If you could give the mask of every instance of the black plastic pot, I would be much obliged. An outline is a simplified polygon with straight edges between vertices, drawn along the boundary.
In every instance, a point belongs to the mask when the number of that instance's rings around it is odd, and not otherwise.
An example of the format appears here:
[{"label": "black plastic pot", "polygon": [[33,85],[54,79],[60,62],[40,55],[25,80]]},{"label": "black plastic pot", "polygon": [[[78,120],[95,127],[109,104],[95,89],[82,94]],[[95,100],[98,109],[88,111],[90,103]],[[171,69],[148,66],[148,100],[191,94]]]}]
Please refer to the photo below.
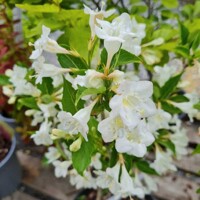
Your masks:
[{"label": "black plastic pot", "polygon": [[0,199],[10,194],[16,190],[21,181],[22,173],[21,167],[15,153],[16,143],[16,139],[15,135],[13,135],[12,140],[12,144],[10,149],[8,153],[5,158],[1,161],[0,162]]}]

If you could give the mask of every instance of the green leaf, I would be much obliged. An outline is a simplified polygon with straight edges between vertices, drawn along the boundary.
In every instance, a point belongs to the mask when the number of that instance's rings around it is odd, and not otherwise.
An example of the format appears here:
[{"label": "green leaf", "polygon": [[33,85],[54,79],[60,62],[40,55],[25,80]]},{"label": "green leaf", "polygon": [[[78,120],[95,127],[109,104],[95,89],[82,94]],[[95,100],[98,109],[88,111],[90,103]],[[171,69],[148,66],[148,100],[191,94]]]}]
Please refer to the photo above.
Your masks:
[{"label": "green leaf", "polygon": [[180,103],[183,102],[189,102],[189,99],[183,95],[175,95],[169,98],[171,99],[169,100]]},{"label": "green leaf", "polygon": [[190,57],[190,51],[187,47],[183,46],[177,46],[174,50],[175,53],[179,54],[179,55],[184,57],[185,58],[189,59]]},{"label": "green leaf", "polygon": [[33,97],[23,97],[25,98],[20,98],[18,101],[18,109],[20,109],[23,107],[21,106],[26,106],[28,108],[34,109],[38,110],[39,109],[37,105],[36,99]]},{"label": "green leaf", "polygon": [[182,73],[169,79],[161,89],[161,97],[159,98],[163,99],[165,99],[176,89],[176,85],[177,86],[182,75]]},{"label": "green leaf", "polygon": [[21,9],[25,10],[29,12],[37,12],[48,13],[52,13],[59,12],[60,10],[60,9],[57,5],[53,4],[48,4],[38,5],[22,4],[15,4],[15,6]]},{"label": "green leaf", "polygon": [[87,63],[86,62],[83,58],[77,57],[71,55],[61,54],[57,54],[58,60],[60,64],[63,68],[71,68],[84,69],[88,69]]},{"label": "green leaf", "polygon": [[89,95],[100,94],[105,92],[106,91],[106,87],[103,86],[99,88],[91,88],[79,87],[79,89],[77,93],[76,94],[76,98],[75,105],[77,105],[80,99],[85,96]]},{"label": "green leaf", "polygon": [[195,149],[192,153],[193,155],[196,154],[200,154],[200,144],[198,144]]},{"label": "green leaf", "polygon": [[173,142],[170,140],[158,140],[158,143],[169,149],[175,154],[176,152],[175,146]]},{"label": "green leaf", "polygon": [[156,102],[157,102],[157,101],[160,97],[160,87],[157,82],[153,82],[153,97]]},{"label": "green leaf", "polygon": [[114,167],[118,160],[118,153],[115,148],[112,148],[112,150],[109,161],[109,167],[112,167],[110,168]]},{"label": "green leaf", "polygon": [[200,189],[199,187],[196,191],[196,193],[200,194]]},{"label": "green leaf", "polygon": [[101,52],[101,63],[104,65],[106,65],[107,59],[107,55],[108,57],[106,49],[104,47]]},{"label": "green leaf", "polygon": [[185,45],[187,43],[188,35],[189,37],[189,32],[187,28],[180,22],[179,25],[180,25],[180,29],[181,39],[182,45]]},{"label": "green leaf", "polygon": [[179,4],[178,0],[162,0],[162,4],[167,8],[172,9],[173,8],[177,8]]},{"label": "green leaf", "polygon": [[89,137],[88,138],[88,142],[87,142],[84,140],[81,145],[81,147],[77,152],[73,152],[72,154],[72,158],[73,166],[77,171],[80,175],[83,175],[84,170],[88,167],[91,162],[91,158],[94,150],[93,140]]},{"label": "green leaf", "polygon": [[146,161],[144,161],[140,160],[142,161],[137,161],[136,164],[137,168],[141,171],[147,173],[147,174],[158,175],[158,174],[154,169],[150,167],[149,163]]},{"label": "green leaf", "polygon": [[200,110],[200,102],[196,104],[192,107],[194,107],[196,109]]},{"label": "green leaf", "polygon": [[121,49],[118,56],[116,64],[116,66],[123,65],[131,63],[140,63],[142,62],[140,58],[134,55],[129,52],[122,49]]},{"label": "green leaf", "polygon": [[41,90],[43,94],[52,94],[53,92],[53,83],[52,85],[53,80],[52,79],[48,77],[44,77],[42,80],[42,83],[37,85],[37,87]]},{"label": "green leaf", "polygon": [[77,109],[75,105],[76,96],[76,92],[72,86],[72,84],[64,78],[63,87],[63,95],[62,102],[63,110],[67,112],[70,112],[72,115],[76,113],[77,111]]},{"label": "green leaf", "polygon": [[1,74],[0,75],[0,86],[6,85],[10,84],[9,79],[10,78],[5,75]]},{"label": "green leaf", "polygon": [[171,113],[172,114],[178,114],[182,112],[180,109],[169,103],[164,101],[161,102],[162,108],[162,109],[166,111],[167,112]]},{"label": "green leaf", "polygon": [[127,171],[130,171],[133,167],[133,156],[127,154],[123,154],[124,160],[125,160],[125,164]]},{"label": "green leaf", "polygon": [[198,31],[194,37],[193,43],[192,44],[192,48],[194,51],[199,47],[200,43],[200,32]]}]

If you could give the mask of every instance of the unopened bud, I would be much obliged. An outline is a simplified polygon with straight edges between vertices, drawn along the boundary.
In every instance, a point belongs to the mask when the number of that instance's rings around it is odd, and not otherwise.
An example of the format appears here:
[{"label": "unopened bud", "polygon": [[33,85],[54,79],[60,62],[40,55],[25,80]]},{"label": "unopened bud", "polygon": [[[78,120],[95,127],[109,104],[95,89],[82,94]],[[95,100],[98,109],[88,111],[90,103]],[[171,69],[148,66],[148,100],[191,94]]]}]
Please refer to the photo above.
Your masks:
[{"label": "unopened bud", "polygon": [[71,152],[75,152],[79,150],[81,146],[82,142],[82,138],[80,137],[72,143],[69,148]]}]

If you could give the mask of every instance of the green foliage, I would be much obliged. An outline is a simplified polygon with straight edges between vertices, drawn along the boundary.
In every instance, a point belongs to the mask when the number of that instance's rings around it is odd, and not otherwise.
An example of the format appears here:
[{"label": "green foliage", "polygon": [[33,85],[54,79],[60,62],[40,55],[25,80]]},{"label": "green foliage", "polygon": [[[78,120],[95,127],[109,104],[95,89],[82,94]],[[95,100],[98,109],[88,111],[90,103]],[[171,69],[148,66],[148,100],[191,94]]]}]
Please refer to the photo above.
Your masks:
[{"label": "green foliage", "polygon": [[131,63],[141,63],[141,59],[138,57],[134,55],[129,52],[128,52],[125,50],[122,49],[120,50],[118,55],[116,55],[116,64],[115,64],[116,66],[125,65]]},{"label": "green foliage", "polygon": [[50,13],[59,12],[60,8],[55,4],[50,4],[38,5],[22,4],[16,4],[16,8],[17,7],[21,9],[26,10],[28,12],[35,12]]},{"label": "green foliage", "polygon": [[169,149],[175,154],[176,152],[175,146],[173,142],[174,141],[169,140],[165,140],[162,139],[158,140],[158,143],[165,147]]},{"label": "green foliage", "polygon": [[170,99],[171,101],[179,103],[184,102],[189,102],[189,99],[186,97],[182,95],[174,95],[170,97]]},{"label": "green foliage", "polygon": [[104,93],[106,91],[106,87],[103,86],[99,88],[91,88],[79,87],[79,88],[76,94],[76,98],[75,105],[77,105],[80,99],[85,96],[90,95],[94,95]]},{"label": "green foliage", "polygon": [[200,154],[200,144],[198,144],[195,149],[192,153],[193,155],[196,154]]},{"label": "green foliage", "polygon": [[165,7],[170,9],[178,7],[179,3],[178,0],[163,0],[161,1],[162,3]]},{"label": "green foliage", "polygon": [[192,107],[194,107],[196,109],[200,110],[200,102],[196,104]]},{"label": "green foliage", "polygon": [[154,175],[158,175],[158,173],[152,168],[150,166],[148,162],[143,160],[140,160],[135,163],[137,167],[139,170],[148,174]]},{"label": "green foliage", "polygon": [[75,105],[76,96],[76,92],[73,88],[71,83],[64,78],[63,79],[64,83],[63,84],[63,95],[62,102],[63,110],[67,112],[70,112],[72,115],[76,113],[77,111],[77,107]]},{"label": "green foliage", "polygon": [[163,110],[165,110],[165,111],[170,113],[171,114],[178,114],[182,112],[181,110],[170,103],[169,103],[165,101],[161,101],[161,105]]},{"label": "green foliage", "polygon": [[34,109],[38,110],[39,109],[37,105],[37,103],[35,97],[22,97],[24,98],[20,98],[17,102],[17,107],[19,110],[24,106],[30,109]]},{"label": "green foliage", "polygon": [[189,32],[187,28],[180,22],[179,24],[180,24],[181,39],[182,45],[185,45],[187,43],[188,35],[189,37]]},{"label": "green foliage", "polygon": [[72,158],[73,166],[77,171],[80,175],[83,175],[84,170],[88,167],[91,161],[91,159],[94,149],[93,141],[91,137],[88,137],[88,142],[85,141],[85,139],[82,143],[81,148],[77,151],[72,153]]},{"label": "green foliage", "polygon": [[71,55],[63,54],[59,54],[58,55],[57,54],[58,60],[60,64],[63,68],[73,68],[82,69],[86,69],[88,68],[87,64],[85,60],[79,57],[76,57]]},{"label": "green foliage", "polygon": [[44,77],[42,80],[42,83],[37,85],[37,86],[41,91],[43,94],[52,94],[53,90],[53,83],[52,85],[53,80],[52,79],[48,77]]},{"label": "green foliage", "polygon": [[3,74],[0,74],[0,86],[7,85],[9,85],[10,84],[9,79],[10,78]]},{"label": "green foliage", "polygon": [[182,73],[169,79],[161,89],[161,94],[160,98],[162,99],[166,99],[173,91],[174,93],[174,91],[176,88],[182,75]]}]

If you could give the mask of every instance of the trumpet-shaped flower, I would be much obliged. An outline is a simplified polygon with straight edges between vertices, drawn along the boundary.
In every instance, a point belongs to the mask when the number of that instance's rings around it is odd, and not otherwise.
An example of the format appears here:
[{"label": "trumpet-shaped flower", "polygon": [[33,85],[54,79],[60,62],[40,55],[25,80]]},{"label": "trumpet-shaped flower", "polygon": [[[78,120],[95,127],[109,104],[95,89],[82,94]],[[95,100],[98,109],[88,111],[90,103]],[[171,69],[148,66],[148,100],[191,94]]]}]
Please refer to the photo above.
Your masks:
[{"label": "trumpet-shaped flower", "polygon": [[144,192],[142,188],[135,185],[134,184],[133,179],[132,179],[127,171],[127,170],[124,164],[123,163],[122,168],[120,180],[120,190],[118,192],[121,197],[124,198],[131,196],[138,196],[140,198],[144,198]]},{"label": "trumpet-shaped flower", "polygon": [[84,171],[84,173],[82,177],[80,174],[78,174],[76,170],[71,170],[69,176],[70,174],[70,183],[73,185],[75,185],[76,189],[87,188],[91,188],[96,189],[97,187],[96,183],[96,179],[92,177],[92,176],[91,172],[87,171]]},{"label": "trumpet-shaped flower", "polygon": [[45,153],[45,157],[48,159],[48,163],[51,163],[57,160],[61,155],[59,151],[58,152],[57,148],[53,147],[49,147],[48,150],[48,151],[49,152]]},{"label": "trumpet-shaped flower", "polygon": [[120,163],[117,163],[114,167],[110,168],[107,168],[105,172],[100,170],[95,172],[98,176],[96,182],[97,186],[103,189],[107,188],[114,194],[118,194],[118,192],[120,189],[119,177],[120,169]]},{"label": "trumpet-shaped flower", "polygon": [[43,117],[46,119],[48,119],[50,117],[55,117],[58,112],[56,108],[55,109],[56,104],[53,102],[52,102],[48,104],[38,104],[38,106],[42,112],[43,113]]},{"label": "trumpet-shaped flower", "polygon": [[53,164],[55,168],[55,175],[57,178],[61,177],[65,178],[66,177],[68,173],[68,169],[72,163],[71,161],[61,161],[57,160],[53,162]]},{"label": "trumpet-shaped flower", "polygon": [[84,6],[84,10],[85,14],[89,14],[90,16],[89,23],[91,31],[91,36],[93,40],[95,36],[95,25],[99,25],[98,24],[96,19],[101,19],[106,18],[112,15],[115,11],[115,9],[112,9],[108,11],[104,11],[103,8],[103,4],[100,11],[98,11],[98,9],[94,11],[95,10],[92,10],[88,7],[85,5]]},{"label": "trumpet-shaped flower", "polygon": [[165,173],[169,170],[175,171],[177,170],[174,164],[172,164],[172,158],[170,154],[171,153],[165,152],[163,152],[157,149],[156,150],[156,160],[152,163],[149,165],[153,168],[161,175]]},{"label": "trumpet-shaped flower", "polygon": [[111,116],[101,121],[100,122],[98,126],[98,130],[101,134],[103,139],[106,143],[114,141],[118,136],[119,135],[125,131],[125,128],[122,119],[118,116],[111,115]]},{"label": "trumpet-shaped flower", "polygon": [[180,160],[183,155],[187,155],[188,152],[186,147],[187,147],[189,140],[186,134],[186,130],[184,129],[180,129],[179,131],[175,132],[175,133],[170,135],[170,139],[173,143],[175,146],[176,154],[176,158]]},{"label": "trumpet-shaped flower", "polygon": [[90,115],[93,108],[96,102],[97,101],[94,101],[88,106],[80,110],[76,113],[73,116],[72,114],[68,112],[60,111],[58,114],[58,120],[60,121],[60,125],[59,123],[58,128],[65,131],[69,134],[75,135],[79,133],[84,137],[87,142],[88,138],[87,140],[87,134],[89,129],[87,124],[90,118]]},{"label": "trumpet-shaped flower", "polygon": [[36,75],[34,76],[38,77],[36,79],[36,84],[38,83],[42,83],[42,78],[45,77],[55,77],[61,74],[68,73],[72,70],[70,69],[69,69],[57,67],[51,64],[48,64],[44,63],[45,61],[44,57],[40,56],[37,60],[33,62],[32,67],[34,70],[35,68]]},{"label": "trumpet-shaped flower", "polygon": [[49,28],[43,25],[42,28],[42,33],[41,38],[40,38],[32,45],[36,48],[35,49],[32,53],[30,57],[30,59],[35,59],[39,58],[44,50],[48,52],[57,53],[69,54],[70,52],[64,48],[59,45],[55,40],[49,38],[50,30]]},{"label": "trumpet-shaped flower", "polygon": [[96,34],[99,38],[104,39],[104,45],[108,53],[107,67],[109,65],[111,61],[114,54],[119,50],[119,49],[121,45],[121,48],[130,52],[138,56],[141,52],[141,48],[140,46],[141,40],[145,35],[145,25],[143,24],[139,24],[138,25],[134,18],[131,22],[131,20],[130,16],[126,13],[122,13],[119,17],[116,18],[110,23],[106,21],[101,20],[97,20],[97,21],[100,26],[95,26],[95,30]]},{"label": "trumpet-shaped flower", "polygon": [[137,157],[143,157],[147,151],[147,146],[151,145],[154,141],[154,138],[152,134],[150,133],[144,120],[141,120],[137,127],[134,129],[130,131],[124,132],[126,133],[122,136],[117,138],[116,141],[115,146],[117,151],[121,153],[126,153],[130,155],[133,155]]},{"label": "trumpet-shaped flower", "polygon": [[144,192],[144,194],[149,194],[153,191],[154,192],[156,192],[158,188],[156,183],[154,179],[152,179],[154,178],[150,176],[145,173],[136,173],[133,181],[135,186],[142,188],[142,189]]},{"label": "trumpet-shaped flower", "polygon": [[172,118],[172,117],[169,113],[164,111],[161,109],[157,109],[156,113],[153,115],[149,117],[148,118],[148,127],[149,129],[152,133],[156,131],[156,130],[163,129],[169,129],[170,127],[169,128],[169,123]]},{"label": "trumpet-shaped flower", "polygon": [[161,88],[170,78],[171,77],[181,72],[181,71],[183,67],[182,65],[183,65],[181,61],[177,59],[175,59],[171,61],[167,64],[162,67],[160,66],[155,66],[154,69],[153,80],[155,80],[160,86]]},{"label": "trumpet-shaped flower", "polygon": [[48,123],[48,121],[43,122],[40,126],[40,127],[38,131],[35,131],[37,132],[30,137],[33,138],[34,141],[36,145],[51,145],[53,143],[50,137],[50,133],[49,135],[51,128],[51,123]]},{"label": "trumpet-shaped flower", "polygon": [[185,113],[187,113],[189,118],[191,122],[193,122],[193,118],[200,112],[198,110],[194,108],[194,105],[198,103],[199,102],[199,98],[200,98],[198,94],[185,94],[185,95],[189,100],[188,102],[184,102],[178,103],[173,102],[174,105],[179,108]]},{"label": "trumpet-shaped flower", "polygon": [[[153,92],[153,86],[151,82],[149,81],[136,81],[138,82],[126,80],[122,82],[117,90],[117,94],[111,99],[109,104],[111,109],[114,110],[119,110],[120,115],[125,119],[127,118],[126,115],[138,116],[144,118],[144,117],[148,117],[154,114],[156,110],[155,104],[154,103],[150,98]],[[131,119],[133,118],[128,118]]]},{"label": "trumpet-shaped flower", "polygon": [[85,76],[82,76],[78,75],[74,80],[73,84],[74,88],[77,88],[77,85],[79,85],[83,87],[90,88],[98,88],[104,85],[103,79],[102,79],[104,76],[104,74],[96,71],[97,70],[89,69],[91,70],[87,70]]}]

